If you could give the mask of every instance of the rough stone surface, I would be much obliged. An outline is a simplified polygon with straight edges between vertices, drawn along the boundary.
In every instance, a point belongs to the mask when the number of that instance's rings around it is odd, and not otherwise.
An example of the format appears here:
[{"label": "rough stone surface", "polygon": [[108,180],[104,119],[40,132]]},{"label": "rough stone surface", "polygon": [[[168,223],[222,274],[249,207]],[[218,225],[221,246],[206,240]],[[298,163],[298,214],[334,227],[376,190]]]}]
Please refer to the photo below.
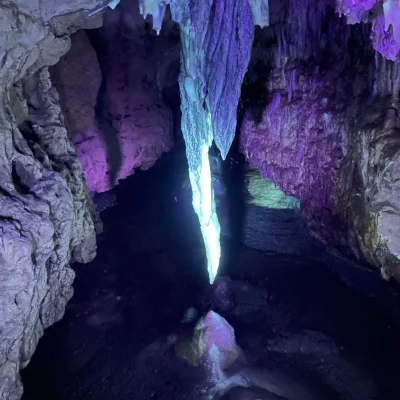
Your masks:
[{"label": "rough stone surface", "polygon": [[[328,13],[329,3],[325,4],[326,10],[313,10],[309,3],[303,2],[310,19],[320,22],[320,27],[307,26],[301,33],[308,41],[300,45],[293,26],[302,26],[297,15],[290,13],[291,1],[288,9],[282,9],[273,16],[270,31],[262,32],[256,40],[259,50],[255,50],[244,90],[244,103],[249,109],[244,119],[241,132],[241,147],[250,164],[279,185],[286,194],[297,197],[301,202],[301,209],[312,227],[324,238],[351,248],[354,254],[381,268],[384,277],[395,276],[400,279],[399,241],[400,193],[398,183],[400,148],[399,144],[398,93],[399,66],[372,52],[363,26],[347,26],[332,13]],[[247,99],[263,84],[263,104],[250,104]],[[258,73],[261,64],[268,73],[263,75]],[[261,51],[271,45],[271,54]],[[290,16],[284,19],[285,11]],[[307,53],[306,48],[315,50]]]},{"label": "rough stone surface", "polygon": [[300,205],[298,200],[295,198],[290,196],[286,196],[284,192],[272,181],[263,175],[262,176],[258,170],[253,170],[249,169],[246,173],[245,178],[246,187],[249,193],[250,197],[248,201],[251,204],[272,209],[298,209]]},{"label": "rough stone surface", "polygon": [[10,400],[19,399],[23,392],[18,371],[28,363],[42,334],[44,329],[62,317],[66,303],[72,294],[71,286],[74,275],[69,266],[70,261],[88,262],[93,258],[96,250],[95,231],[98,220],[83,180],[79,161],[67,136],[56,92],[50,82],[48,71],[42,66],[54,64],[69,47],[69,34],[79,27],[98,25],[101,20],[99,16],[88,22],[82,9],[96,7],[100,1],[90,0],[74,2],[54,1],[13,2],[5,0],[0,2],[0,189],[0,398]]},{"label": "rough stone surface", "polygon": [[[100,90],[96,112],[96,122],[91,126],[74,133],[73,138],[90,191],[103,192],[108,190],[118,183],[118,179],[123,179],[134,173],[135,168],[149,169],[163,153],[169,151],[173,144],[172,113],[162,100],[161,90],[166,78],[161,79],[163,61],[178,44],[178,38],[164,37],[157,37],[146,28],[146,24],[132,2],[124,2],[119,9],[105,14],[104,25],[96,38],[96,46],[103,74],[103,83]],[[86,60],[79,57],[79,42],[75,50],[73,40],[71,51],[65,56],[73,59],[73,64],[78,64],[80,69],[86,70]],[[78,81],[73,86],[68,102],[74,102],[75,97],[80,98],[79,104],[86,101]],[[62,81],[70,83],[69,74],[65,74]],[[91,104],[94,91],[93,86],[89,91]],[[79,119],[75,113],[73,119]]]},{"label": "rough stone surface", "polygon": [[80,30],[71,36],[71,47],[67,53],[61,57],[59,62],[54,66],[50,68],[51,77],[52,81],[58,92],[60,99],[60,104],[64,115],[66,128],[71,138],[78,132],[84,131],[92,126],[95,118],[95,107],[98,93],[102,79],[101,72],[96,53],[84,31]]},{"label": "rough stone surface", "polygon": [[236,343],[234,330],[224,318],[214,311],[210,311],[198,321],[194,329],[193,335],[189,342],[185,341],[178,343],[176,349],[178,354],[192,365],[197,366],[204,364],[211,367],[215,362],[222,369],[231,365],[240,356],[240,350]]},{"label": "rough stone surface", "polygon": [[388,59],[394,61],[398,59],[400,54],[400,6],[398,0],[336,0],[336,8],[339,15],[344,15],[349,24],[353,24],[361,22],[367,23],[372,22],[371,37],[374,49]]},{"label": "rough stone surface", "polygon": [[391,30],[385,30],[385,20],[384,16],[381,11],[372,21],[371,36],[372,42],[374,49],[382,54],[386,58],[393,61],[397,60],[398,56],[400,52],[400,44],[395,39]]},{"label": "rough stone surface", "polygon": [[[377,103],[360,115],[356,122],[355,130],[351,132],[351,145],[350,150],[341,169],[341,182],[349,195],[348,200],[347,217],[350,224],[349,241],[354,253],[362,255],[369,262],[381,268],[382,276],[387,279],[393,276],[400,280],[400,199],[400,122],[398,111],[389,104],[384,103],[378,107]],[[346,215],[342,209],[343,221]]]},{"label": "rough stone surface", "polygon": [[[326,238],[350,246],[355,254],[380,267],[384,277],[399,276],[400,158],[398,99],[400,84],[399,65],[373,53],[368,41],[369,27],[348,27],[335,18],[331,1],[271,0],[271,27],[261,32],[255,47],[259,46],[246,82],[261,96],[249,96],[262,103],[260,112],[246,114],[242,131],[242,147],[251,164],[279,184],[286,193],[298,197],[310,224]],[[88,19],[86,10],[99,10],[100,0],[46,0],[20,1],[0,0],[0,294],[0,399],[18,399],[22,392],[18,371],[28,363],[44,329],[62,317],[66,303],[72,294],[73,271],[68,267],[70,261],[89,262],[95,255],[95,231],[99,224],[83,178],[81,166],[68,136],[57,93],[51,82],[47,66],[56,64],[70,46],[69,36],[81,27],[92,28],[100,26],[101,12]],[[158,54],[164,52],[169,64],[174,57],[177,42],[163,37],[159,43],[146,33],[148,26],[122,5],[123,12],[111,14],[100,36],[104,51],[99,64],[103,69],[96,111],[96,125],[73,135],[91,190],[104,191],[138,167],[148,168],[160,154],[172,146],[171,114],[161,101],[160,94],[168,75],[168,68],[160,67]],[[190,168],[198,174],[200,148],[214,137],[224,157],[232,141],[236,124],[236,108],[242,76],[246,69],[253,32],[251,11],[246,0],[218,0],[211,3],[173,2],[172,8],[181,25],[185,56],[180,81]],[[356,22],[372,15],[372,44],[377,51],[390,60],[398,60],[399,31],[397,27],[398,1],[351,1],[343,0],[346,15]],[[209,357],[215,380],[222,378],[221,361],[228,363],[239,355],[232,328],[218,315],[210,313],[197,326],[197,338],[206,339],[202,348]],[[87,112],[82,125],[74,125],[67,111],[68,102],[59,86],[70,132],[89,126],[94,116],[89,110],[99,86],[98,80],[88,89],[90,96],[79,109]],[[95,57],[93,52],[85,56],[79,69]],[[157,29],[161,28],[160,15],[155,15]],[[145,2],[154,4],[158,10],[161,2]]]},{"label": "rough stone surface", "polygon": [[192,337],[177,341],[175,348],[176,354],[190,365],[202,368],[208,381],[214,385],[213,393],[222,395],[232,387],[237,386],[246,386],[248,380],[240,373],[231,375],[225,371],[238,360],[243,359],[243,354],[236,342],[235,333],[233,327],[222,317],[214,311],[210,311],[198,321],[194,328]]},{"label": "rough stone surface", "polygon": [[357,23],[361,21],[367,12],[373,8],[376,3],[380,2],[380,0],[336,0],[337,10],[339,14],[346,16],[347,22],[351,24]]}]

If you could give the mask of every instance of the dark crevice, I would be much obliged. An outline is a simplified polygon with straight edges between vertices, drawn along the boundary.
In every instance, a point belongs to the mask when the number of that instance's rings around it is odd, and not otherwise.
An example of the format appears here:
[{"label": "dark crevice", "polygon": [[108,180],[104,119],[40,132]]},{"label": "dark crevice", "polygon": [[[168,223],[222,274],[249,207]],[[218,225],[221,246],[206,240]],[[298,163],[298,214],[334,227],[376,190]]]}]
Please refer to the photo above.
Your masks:
[{"label": "dark crevice", "polygon": [[27,142],[32,141],[36,143],[40,143],[40,139],[34,129],[31,121],[27,120],[23,122],[18,126],[19,131],[20,131]]},{"label": "dark crevice", "polygon": [[20,173],[23,171],[17,171],[20,169],[24,167],[20,165],[15,161],[12,164],[12,176],[14,187],[20,195],[25,195],[30,193],[30,189],[24,184],[21,178]]}]

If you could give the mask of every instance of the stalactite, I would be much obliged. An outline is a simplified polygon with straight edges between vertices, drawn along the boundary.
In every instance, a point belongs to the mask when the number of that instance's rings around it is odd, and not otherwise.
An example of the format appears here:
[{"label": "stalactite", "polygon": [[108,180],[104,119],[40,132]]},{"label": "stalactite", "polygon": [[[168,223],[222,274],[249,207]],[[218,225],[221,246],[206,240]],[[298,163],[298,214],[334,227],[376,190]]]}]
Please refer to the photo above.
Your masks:
[{"label": "stalactite", "polygon": [[268,12],[266,1],[252,1],[252,9],[247,0],[216,0],[189,4],[186,0],[171,0],[161,2],[157,0],[140,0],[140,10],[143,15],[152,14],[156,30],[160,29],[166,3],[170,4],[172,17],[180,26],[182,48],[181,71],[179,82],[181,97],[182,121],[182,130],[186,145],[186,151],[193,194],[193,206],[198,216],[207,254],[209,279],[212,284],[217,273],[221,252],[219,237],[220,230],[213,193],[208,153],[213,140],[221,152],[222,159],[226,157],[235,134],[236,126],[236,115],[242,82],[249,62],[254,31],[253,20],[264,24],[269,21],[264,14]]},{"label": "stalactite", "polygon": [[270,0],[249,0],[249,2],[253,15],[254,24],[259,26],[262,28],[269,25],[269,10],[268,1]]},{"label": "stalactite", "polygon": [[373,90],[372,92],[373,96],[386,96],[391,95],[394,101],[399,97],[400,83],[399,68],[400,66],[398,61],[391,61],[386,59],[381,53],[375,52],[374,74],[373,83]]},{"label": "stalactite", "polygon": [[286,76],[288,91],[288,95],[289,101],[291,101],[293,94],[296,90],[297,89],[296,82],[296,69],[294,69],[292,70],[287,72]]},{"label": "stalactite", "polygon": [[275,64],[279,69],[281,66],[281,61],[283,57],[282,52],[282,33],[281,35],[282,29],[280,24],[277,24],[275,29],[275,33],[277,40],[277,48],[275,52]]},{"label": "stalactite", "polygon": [[379,69],[380,55],[377,51],[375,54],[375,75],[373,87],[373,96],[375,96],[378,94],[379,90],[378,91],[379,73]]},{"label": "stalactite", "polygon": [[400,63],[396,61],[395,66],[395,72],[393,84],[392,97],[394,103],[398,103],[399,99],[400,85]]},{"label": "stalactite", "polygon": [[383,5],[383,9],[385,21],[385,30],[389,30],[390,25],[392,26],[392,30],[394,38],[399,45],[400,41],[400,6],[398,1],[390,0],[384,0]]}]

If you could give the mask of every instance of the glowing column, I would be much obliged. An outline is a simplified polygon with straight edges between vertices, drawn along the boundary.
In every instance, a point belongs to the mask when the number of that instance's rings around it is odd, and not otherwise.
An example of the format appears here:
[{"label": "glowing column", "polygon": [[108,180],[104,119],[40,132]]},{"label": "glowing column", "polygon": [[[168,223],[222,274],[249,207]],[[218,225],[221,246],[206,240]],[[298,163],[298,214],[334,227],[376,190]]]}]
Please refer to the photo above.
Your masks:
[{"label": "glowing column", "polygon": [[159,33],[167,4],[169,4],[173,20],[179,24],[182,48],[181,57],[181,73],[179,78],[182,118],[181,126],[186,145],[186,152],[193,195],[193,207],[198,216],[206,250],[209,279],[212,284],[217,274],[221,255],[220,238],[220,227],[216,212],[208,153],[213,140],[221,152],[222,159],[226,157],[235,135],[237,108],[243,79],[249,62],[254,33],[253,22],[262,26],[268,25],[268,0],[139,0],[140,11],[143,15],[152,14],[154,27]]},{"label": "glowing column", "polygon": [[201,150],[201,161],[196,170],[189,170],[189,174],[193,195],[193,207],[198,216],[207,256],[207,266],[210,283],[213,283],[218,271],[221,253],[220,238],[220,227],[217,215],[213,192],[210,166],[208,154],[210,144],[204,143]]}]

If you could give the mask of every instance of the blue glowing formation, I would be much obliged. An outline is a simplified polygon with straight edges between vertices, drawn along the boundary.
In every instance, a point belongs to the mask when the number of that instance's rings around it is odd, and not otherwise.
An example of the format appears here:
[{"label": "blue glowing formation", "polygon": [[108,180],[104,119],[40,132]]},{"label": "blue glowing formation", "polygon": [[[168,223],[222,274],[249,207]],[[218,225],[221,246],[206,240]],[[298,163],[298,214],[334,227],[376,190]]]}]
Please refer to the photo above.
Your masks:
[{"label": "blue glowing formation", "polygon": [[208,153],[213,140],[225,159],[234,138],[236,127],[236,115],[242,82],[249,62],[254,33],[253,22],[262,21],[265,25],[268,21],[268,0],[251,1],[251,7],[248,0],[215,0],[190,2],[186,0],[139,0],[140,12],[144,15],[153,14],[153,26],[159,33],[165,11],[166,4],[170,5],[172,17],[179,25],[180,29],[182,47],[179,83],[181,96],[182,130],[186,145],[189,173],[193,196],[193,206],[198,216],[207,254],[209,281],[213,282],[217,273],[221,256],[220,237],[220,227],[216,211]]}]

